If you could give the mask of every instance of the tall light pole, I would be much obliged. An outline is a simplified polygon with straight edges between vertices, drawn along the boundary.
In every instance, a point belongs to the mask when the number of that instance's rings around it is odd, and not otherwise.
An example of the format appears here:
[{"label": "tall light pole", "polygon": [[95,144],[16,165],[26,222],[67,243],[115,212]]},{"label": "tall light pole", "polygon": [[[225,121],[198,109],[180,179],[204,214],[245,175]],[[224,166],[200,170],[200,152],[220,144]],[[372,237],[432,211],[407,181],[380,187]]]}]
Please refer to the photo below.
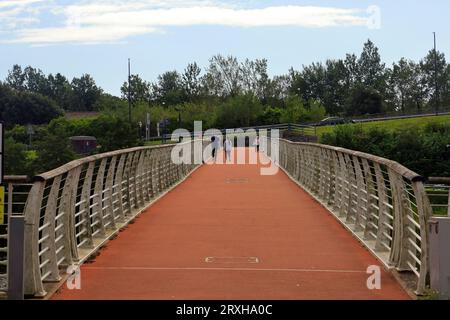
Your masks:
[{"label": "tall light pole", "polygon": [[128,97],[129,115],[129,119],[130,127],[132,122],[131,117],[131,69],[130,58],[128,58]]},{"label": "tall light pole", "polygon": [[436,36],[436,32],[433,32],[434,38],[434,58],[435,76],[435,101],[436,115],[440,114],[439,113],[439,94],[438,81],[438,77],[437,72],[438,74],[437,55]]}]

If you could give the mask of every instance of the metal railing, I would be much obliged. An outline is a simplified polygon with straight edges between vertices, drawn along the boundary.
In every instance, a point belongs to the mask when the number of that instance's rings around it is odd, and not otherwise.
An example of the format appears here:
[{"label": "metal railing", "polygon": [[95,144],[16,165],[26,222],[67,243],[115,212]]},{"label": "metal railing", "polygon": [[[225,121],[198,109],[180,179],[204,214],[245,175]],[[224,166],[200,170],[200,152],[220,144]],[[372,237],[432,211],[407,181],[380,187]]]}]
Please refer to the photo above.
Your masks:
[{"label": "metal railing", "polygon": [[[297,143],[280,139],[279,165],[289,176],[323,205],[342,222],[344,226],[360,239],[372,253],[389,268],[395,268],[400,271],[412,271],[417,277],[417,294],[424,294],[429,270],[428,236],[427,223],[432,211],[421,176],[393,161],[363,153],[330,146],[306,143]],[[268,143],[268,155],[273,157]]]},{"label": "metal railing", "polygon": [[114,235],[131,221],[154,201],[191,173],[198,165],[194,160],[195,143],[202,145],[201,141],[184,142],[190,145],[190,163],[175,164],[170,158],[175,145],[168,145],[148,147],[139,147],[96,155],[73,161],[61,167],[33,178],[30,191],[25,194],[26,206],[17,212],[24,212],[25,220],[25,266],[24,291],[26,295],[41,297],[46,296],[45,283],[59,282],[69,266],[83,263],[106,243]]},{"label": "metal railing", "polygon": [[388,112],[376,114],[356,116],[353,116],[352,119],[356,122],[367,122],[383,120],[390,120],[411,118],[422,117],[426,117],[440,115],[450,115],[450,106],[446,106],[444,107],[440,107],[438,111],[433,107],[424,108],[420,110],[410,110],[405,112],[397,111]]},{"label": "metal railing", "polygon": [[32,185],[27,176],[5,176],[4,181],[5,186],[4,201],[4,215],[2,221],[0,224],[0,291],[5,293],[8,289],[8,269],[9,227],[9,222],[12,216],[17,215],[22,215],[23,213],[27,197]]},{"label": "metal railing", "polygon": [[[289,131],[297,134],[301,136],[313,137],[317,138],[317,127],[312,125],[306,125],[291,123],[283,123],[285,124],[267,125],[248,127],[233,128],[223,129],[217,129],[217,131],[221,133],[224,137],[227,133],[227,131],[244,131],[244,135],[247,130],[253,130],[258,133],[261,130],[267,130],[268,133],[272,130],[278,130],[282,132]],[[160,136],[150,137],[148,141],[160,141],[170,142],[172,135],[170,134],[165,134]],[[201,136],[206,137],[210,137],[218,133],[213,133],[209,134],[205,131],[201,132],[191,132],[191,138],[197,138]]]},{"label": "metal railing", "polygon": [[446,216],[450,217],[450,178],[446,177],[430,177],[427,182],[426,189],[428,196],[429,196],[434,215],[439,216]]}]

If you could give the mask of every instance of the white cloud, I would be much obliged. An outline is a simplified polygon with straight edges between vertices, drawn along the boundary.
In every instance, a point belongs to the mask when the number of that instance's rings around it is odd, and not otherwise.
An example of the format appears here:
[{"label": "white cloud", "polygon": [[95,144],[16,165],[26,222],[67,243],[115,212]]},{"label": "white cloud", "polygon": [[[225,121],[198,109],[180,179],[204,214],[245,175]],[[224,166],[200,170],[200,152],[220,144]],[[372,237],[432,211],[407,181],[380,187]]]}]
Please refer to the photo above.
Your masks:
[{"label": "white cloud", "polygon": [[130,36],[150,33],[158,31],[150,27],[128,26],[109,26],[108,28],[90,27],[70,27],[34,29],[27,29],[19,31],[19,39],[11,42],[19,42],[35,44],[47,44],[67,42],[70,43],[78,43],[91,44],[115,42]]},{"label": "white cloud", "polygon": [[0,2],[0,32],[2,29],[6,30],[10,30],[29,25],[33,23],[39,22],[37,17],[39,10],[33,5],[40,3],[48,2],[50,0],[4,0]]},{"label": "white cloud", "polygon": [[11,7],[22,7],[27,6],[31,4],[47,1],[48,0],[4,0],[0,2],[0,8]]},{"label": "white cloud", "polygon": [[[208,25],[235,27],[266,27],[289,26],[313,28],[345,26],[362,26],[367,23],[367,19],[364,15],[364,11],[359,9],[346,9],[330,7],[288,5],[259,8],[243,8],[211,0],[193,0],[189,1],[173,0],[136,0],[132,1],[102,0],[89,0],[66,6],[56,6],[50,11],[63,19],[59,26],[55,27],[25,28],[17,30],[14,38],[9,42],[40,44],[66,42],[71,43],[98,43],[119,41],[131,36],[145,34],[159,31],[165,27]],[[42,0],[23,0],[30,3],[37,2]],[[19,2],[11,0],[9,2]]]}]

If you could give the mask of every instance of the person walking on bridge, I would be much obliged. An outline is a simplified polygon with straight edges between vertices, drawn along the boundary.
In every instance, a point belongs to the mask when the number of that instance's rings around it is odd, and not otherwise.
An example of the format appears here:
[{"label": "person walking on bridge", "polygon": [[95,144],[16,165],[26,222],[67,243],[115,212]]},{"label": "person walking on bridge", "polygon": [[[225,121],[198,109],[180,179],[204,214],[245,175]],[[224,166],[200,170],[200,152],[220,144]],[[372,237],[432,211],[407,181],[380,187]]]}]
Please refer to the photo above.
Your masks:
[{"label": "person walking on bridge", "polygon": [[230,161],[231,163],[231,153],[233,146],[233,144],[229,138],[227,137],[224,143],[224,149],[226,158],[226,162]]},{"label": "person walking on bridge", "polygon": [[254,148],[255,146],[256,152],[259,152],[260,143],[259,138],[257,135],[253,143]]},{"label": "person walking on bridge", "polygon": [[212,147],[212,157],[214,162],[216,161],[218,152],[219,152],[220,144],[219,138],[215,136],[213,136],[211,137]]}]

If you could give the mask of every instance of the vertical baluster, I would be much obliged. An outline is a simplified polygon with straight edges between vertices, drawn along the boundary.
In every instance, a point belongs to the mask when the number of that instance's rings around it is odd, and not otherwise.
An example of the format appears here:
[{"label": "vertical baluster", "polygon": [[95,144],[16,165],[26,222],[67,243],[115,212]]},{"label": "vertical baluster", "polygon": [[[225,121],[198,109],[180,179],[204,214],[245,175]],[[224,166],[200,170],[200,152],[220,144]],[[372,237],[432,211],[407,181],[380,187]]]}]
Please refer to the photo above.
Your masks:
[{"label": "vertical baluster", "polygon": [[356,181],[354,165],[350,155],[344,152],[344,156],[347,167],[347,173],[348,185],[347,183],[348,189],[348,204],[346,222],[349,223],[355,223],[357,215],[357,209],[354,207],[358,207],[357,206]]},{"label": "vertical baluster", "polygon": [[333,210],[338,211],[340,207],[341,202],[342,188],[342,181],[341,177],[342,175],[339,164],[339,159],[336,151],[332,150],[331,153],[331,161],[334,172],[333,187],[332,185],[333,190],[332,199]]},{"label": "vertical baluster", "polygon": [[421,242],[420,244],[421,252],[421,265],[420,272],[416,294],[420,295],[424,294],[426,288],[427,278],[429,274],[429,231],[427,223],[432,215],[432,211],[431,207],[423,182],[418,180],[419,181],[412,181],[412,184],[417,205],[419,218]]},{"label": "vertical baluster", "polygon": [[83,246],[84,247],[93,247],[92,230],[91,223],[90,206],[91,192],[93,176],[95,165],[95,161],[91,161],[88,165],[84,179],[83,184],[80,201],[81,201],[79,210],[81,211],[80,218],[81,220],[85,220],[84,224],[81,225],[81,228],[85,227],[86,231],[81,238],[85,238],[82,241],[86,239],[87,240]]},{"label": "vertical baluster", "polygon": [[144,206],[143,182],[143,160],[144,152],[142,151],[138,151],[137,153],[136,151],[135,170],[135,188],[136,200],[136,204],[135,208],[140,208]]},{"label": "vertical baluster", "polygon": [[364,175],[366,183],[365,204],[366,202],[366,219],[364,229],[364,239],[370,239],[371,237],[370,233],[373,229],[373,213],[374,209],[373,204],[374,202],[372,196],[375,189],[375,184],[370,167],[368,160],[364,158],[361,159],[362,162]]},{"label": "vertical baluster", "polygon": [[116,201],[115,199],[116,204],[113,210],[114,218],[119,222],[125,222],[125,212],[123,202],[123,198],[124,194],[122,190],[123,188],[123,181],[124,173],[125,161],[127,157],[127,154],[122,154],[120,157],[115,175],[114,180],[113,194],[115,194]]},{"label": "vertical baluster", "polygon": [[[61,280],[59,273],[58,263],[57,262],[55,238],[55,221],[57,205],[57,201],[60,185],[61,179],[60,175],[53,179],[53,182],[49,193],[44,216],[44,225],[48,225],[43,231],[42,236],[47,238],[42,243],[42,248],[48,248],[48,250],[42,254],[42,260],[50,260],[44,267],[43,273],[52,272],[46,279],[46,281],[57,282]],[[47,230],[46,234],[44,234],[44,230]]]},{"label": "vertical baluster", "polygon": [[132,182],[131,187],[131,191],[132,197],[134,200],[131,207],[133,211],[133,209],[137,209],[139,206],[139,202],[138,189],[137,191],[138,185],[138,175],[137,171],[138,169],[139,155],[140,151],[135,151],[134,153],[133,151],[133,156],[130,169],[130,179]]},{"label": "vertical baluster", "polygon": [[341,192],[340,196],[339,215],[342,217],[346,217],[348,214],[349,209],[350,189],[349,176],[348,167],[345,160],[344,155],[342,152],[338,152],[339,164],[341,174],[340,175],[341,183],[340,187]]},{"label": "vertical baluster", "polygon": [[376,178],[377,191],[378,195],[378,226],[376,242],[375,250],[380,251],[385,251],[389,249],[383,245],[383,240],[387,240],[391,248],[392,244],[391,242],[384,234],[389,232],[387,225],[389,225],[389,219],[386,214],[388,210],[388,197],[386,191],[386,185],[384,177],[380,165],[374,161],[374,166]]},{"label": "vertical baluster", "polygon": [[407,259],[404,248],[406,244],[404,240],[405,240],[405,230],[404,219],[405,215],[404,208],[404,194],[403,187],[404,189],[403,181],[400,180],[397,174],[393,170],[389,168],[388,170],[389,180],[392,192],[393,203],[394,211],[394,226],[392,246],[389,260],[391,265],[395,266],[399,270],[407,270],[408,268],[406,263]]},{"label": "vertical baluster", "polygon": [[367,206],[368,208],[367,195],[368,193],[366,181],[364,180],[364,176],[363,172],[361,168],[361,163],[359,157],[352,155],[353,162],[357,189],[355,190],[357,195],[356,200],[357,205],[356,206],[355,227],[355,231],[361,231],[365,230],[365,227],[368,220],[368,211]]},{"label": "vertical baluster", "polygon": [[147,149],[142,152],[143,159],[142,164],[143,183],[142,188],[143,192],[143,196],[145,203],[149,202],[150,200],[150,181],[151,177],[150,170],[150,160],[149,153],[150,151],[151,150]]},{"label": "vertical baluster", "polygon": [[101,162],[97,172],[96,180],[94,188],[94,199],[93,210],[94,220],[93,224],[98,230],[93,233],[95,236],[104,237],[106,236],[104,217],[103,210],[103,201],[104,179],[106,166],[107,162],[107,158],[103,158]]},{"label": "vertical baluster", "polygon": [[103,214],[108,219],[105,219],[105,224],[108,228],[112,229],[116,229],[114,213],[113,195],[114,173],[115,175],[117,157],[113,156],[109,163],[109,167],[107,173],[106,180],[104,188],[104,192],[105,200],[102,202],[106,202],[104,207]]},{"label": "vertical baluster", "polygon": [[27,294],[42,297],[46,295],[43,285],[41,277],[39,257],[39,233],[38,229],[39,227],[40,211],[45,185],[45,181],[35,181],[31,189],[24,209],[25,221],[25,263],[24,292]]},{"label": "vertical baluster", "polygon": [[64,225],[64,229],[65,235],[64,240],[66,252],[66,260],[69,264],[73,261],[78,261],[79,259],[78,251],[75,234],[75,209],[76,197],[80,174],[81,174],[81,165],[69,171],[64,185],[63,194],[63,199]]}]

